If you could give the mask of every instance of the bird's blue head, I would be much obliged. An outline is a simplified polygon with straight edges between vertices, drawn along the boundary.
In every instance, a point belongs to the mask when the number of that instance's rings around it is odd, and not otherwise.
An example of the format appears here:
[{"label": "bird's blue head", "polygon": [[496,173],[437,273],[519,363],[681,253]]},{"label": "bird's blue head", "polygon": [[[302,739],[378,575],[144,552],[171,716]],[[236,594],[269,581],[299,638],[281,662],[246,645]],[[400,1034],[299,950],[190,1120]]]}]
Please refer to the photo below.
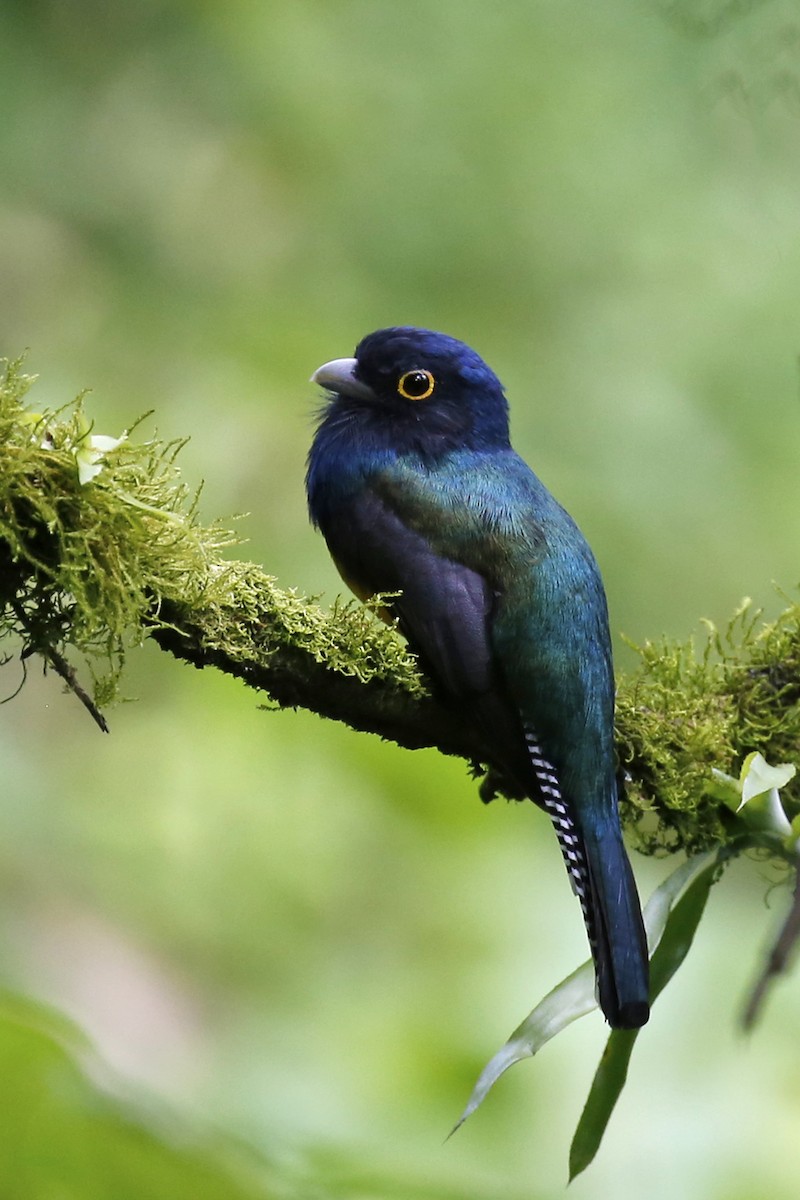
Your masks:
[{"label": "bird's blue head", "polygon": [[476,352],[459,340],[437,332],[411,327],[393,327],[371,333],[357,345],[354,358],[333,360],[319,368],[311,379],[333,394],[322,419],[340,425],[359,425],[362,436],[387,437],[398,452],[409,451],[433,459],[454,449],[486,450],[509,445],[508,407],[501,383]]}]

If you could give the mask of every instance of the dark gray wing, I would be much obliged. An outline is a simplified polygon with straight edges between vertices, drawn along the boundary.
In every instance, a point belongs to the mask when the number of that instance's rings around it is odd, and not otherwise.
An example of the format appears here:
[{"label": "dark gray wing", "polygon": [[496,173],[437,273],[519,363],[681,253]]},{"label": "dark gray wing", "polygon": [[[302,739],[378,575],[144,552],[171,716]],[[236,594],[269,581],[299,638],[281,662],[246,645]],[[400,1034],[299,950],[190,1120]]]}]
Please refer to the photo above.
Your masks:
[{"label": "dark gray wing", "polygon": [[323,532],[332,555],[349,586],[362,598],[380,592],[400,592],[390,605],[407,640],[444,698],[462,708],[495,749],[496,763],[529,792],[534,787],[520,716],[506,693],[491,642],[491,623],[496,597],[489,583],[481,574],[463,564],[439,555],[423,535],[408,527],[377,493],[366,489],[347,506],[347,518],[323,523]]}]

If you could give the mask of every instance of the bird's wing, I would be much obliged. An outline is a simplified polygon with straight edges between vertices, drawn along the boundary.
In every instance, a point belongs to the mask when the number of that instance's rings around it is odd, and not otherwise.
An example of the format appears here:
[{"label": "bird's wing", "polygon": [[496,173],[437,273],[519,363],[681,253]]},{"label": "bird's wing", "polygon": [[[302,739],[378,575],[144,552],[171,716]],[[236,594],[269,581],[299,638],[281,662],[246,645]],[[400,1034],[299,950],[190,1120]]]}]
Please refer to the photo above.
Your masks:
[{"label": "bird's wing", "polygon": [[491,621],[497,599],[487,579],[476,570],[439,554],[424,535],[409,527],[379,493],[366,488],[348,506],[346,520],[329,523],[324,533],[339,571],[352,590],[363,599],[380,592],[400,593],[390,604],[401,629],[429,675],[450,701],[464,706],[473,722],[484,732],[495,753],[495,764],[525,789],[530,789],[531,774],[520,716],[507,693],[491,641]]},{"label": "bird's wing", "polygon": [[489,690],[495,680],[488,630],[494,598],[486,580],[478,572],[437,554],[426,538],[414,530],[374,491],[366,488],[348,506],[346,519],[328,525],[324,533],[339,571],[352,590],[363,599],[378,593],[400,593],[391,602],[392,613],[397,616],[402,630],[434,679],[451,698],[460,699]]}]

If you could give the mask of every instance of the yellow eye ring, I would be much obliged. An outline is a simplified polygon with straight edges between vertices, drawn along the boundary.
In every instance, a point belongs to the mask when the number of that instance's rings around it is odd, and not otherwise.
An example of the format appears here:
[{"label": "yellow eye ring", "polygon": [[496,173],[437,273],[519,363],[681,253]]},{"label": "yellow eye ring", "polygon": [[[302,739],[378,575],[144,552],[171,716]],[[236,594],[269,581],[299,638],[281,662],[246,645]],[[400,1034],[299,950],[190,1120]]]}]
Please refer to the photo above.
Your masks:
[{"label": "yellow eye ring", "polygon": [[422,369],[414,369],[403,374],[397,383],[397,391],[404,398],[415,401],[427,399],[433,393],[435,385],[434,377],[429,371]]}]

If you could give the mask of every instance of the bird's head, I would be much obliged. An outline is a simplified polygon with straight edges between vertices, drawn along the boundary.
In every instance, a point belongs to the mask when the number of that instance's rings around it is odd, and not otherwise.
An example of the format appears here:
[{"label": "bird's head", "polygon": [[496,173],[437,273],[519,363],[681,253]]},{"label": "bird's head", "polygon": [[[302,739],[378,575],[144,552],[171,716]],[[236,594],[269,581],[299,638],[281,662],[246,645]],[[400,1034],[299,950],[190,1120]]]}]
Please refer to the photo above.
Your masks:
[{"label": "bird's head", "polygon": [[487,449],[508,445],[508,409],[501,382],[476,352],[459,340],[437,332],[411,327],[392,327],[369,334],[357,345],[354,357],[328,361],[315,372],[311,379],[333,394],[328,412],[375,426],[386,426],[397,445],[435,453],[453,449]]}]

